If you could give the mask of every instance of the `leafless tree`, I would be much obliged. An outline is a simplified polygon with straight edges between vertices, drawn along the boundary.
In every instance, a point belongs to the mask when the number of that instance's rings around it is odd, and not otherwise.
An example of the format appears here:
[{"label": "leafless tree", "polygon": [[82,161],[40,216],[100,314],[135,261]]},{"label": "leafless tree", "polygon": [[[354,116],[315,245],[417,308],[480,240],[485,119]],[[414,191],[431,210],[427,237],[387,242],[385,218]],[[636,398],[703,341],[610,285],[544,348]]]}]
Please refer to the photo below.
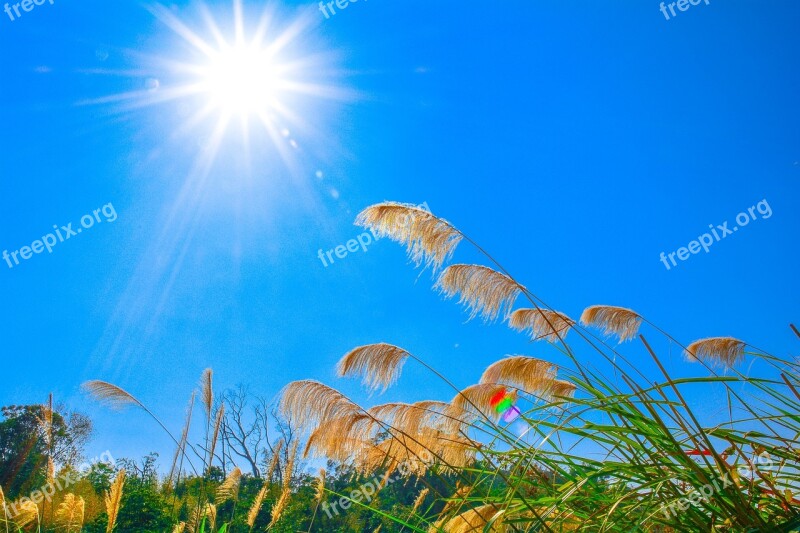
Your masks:
[{"label": "leafless tree", "polygon": [[262,477],[273,457],[279,441],[283,439],[283,445],[280,450],[279,462],[274,474],[282,482],[283,468],[287,461],[292,446],[297,437],[297,433],[290,421],[281,417],[276,409],[267,399],[250,395],[246,386],[240,385],[234,389],[223,392],[222,401],[225,405],[225,412],[222,429],[223,455],[227,454],[229,461],[242,460],[246,462],[254,477]]}]

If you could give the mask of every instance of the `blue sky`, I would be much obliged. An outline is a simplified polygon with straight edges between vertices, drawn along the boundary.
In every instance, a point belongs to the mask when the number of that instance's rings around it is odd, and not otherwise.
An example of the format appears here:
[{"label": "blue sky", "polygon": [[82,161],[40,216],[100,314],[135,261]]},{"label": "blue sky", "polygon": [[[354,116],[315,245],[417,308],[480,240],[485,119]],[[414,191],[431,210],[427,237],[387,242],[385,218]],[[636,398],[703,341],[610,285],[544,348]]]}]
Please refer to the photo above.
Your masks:
[{"label": "blue sky", "polygon": [[[367,398],[353,382],[335,380],[333,368],[339,357],[356,345],[384,341],[404,346],[464,386],[474,383],[487,365],[506,354],[522,353],[564,362],[559,355],[500,324],[483,325],[431,291],[431,277],[412,268],[400,247],[384,239],[325,268],[316,255],[359,235],[353,217],[366,205],[385,200],[425,203],[487,249],[524,284],[555,308],[576,318],[588,304],[629,306],[685,342],[708,336],[733,335],[783,357],[799,354],[787,323],[800,321],[797,232],[800,220],[799,3],[786,0],[768,2],[711,0],[666,20],[654,1],[481,3],[360,0],[326,20],[313,3],[275,3],[274,36],[303,17],[310,22],[284,50],[287,59],[304,65],[297,76],[330,89],[285,98],[293,116],[276,118],[277,140],[253,119],[246,145],[237,123],[230,126],[210,159],[216,115],[186,126],[203,96],[148,104],[182,82],[175,64],[197,61],[198,54],[141,3],[124,1],[54,0],[13,21],[0,12],[0,228],[0,250],[15,251],[110,202],[119,218],[101,223],[11,268],[0,261],[2,383],[0,404],[42,402],[48,394],[94,417],[97,431],[88,453],[136,457],[153,450],[170,457],[172,445],[142,413],[114,414],[88,401],[78,388],[85,379],[107,379],[137,395],[179,433],[186,402],[204,367],[214,367],[218,390],[241,383],[270,398],[292,379],[319,378],[364,401],[450,399],[452,391],[411,362],[398,385],[380,398]],[[658,260],[706,232],[766,198],[772,212],[669,270]],[[173,2],[167,9],[211,42],[198,3]],[[681,361],[679,350],[643,328],[677,376],[701,371]],[[206,3],[223,36],[233,34],[231,2]],[[245,32],[252,32],[262,12],[262,3],[244,2]],[[652,371],[636,341],[620,349]],[[454,260],[481,263],[481,257],[462,244]],[[697,392],[698,405],[716,401]],[[134,92],[132,101],[107,98]]]}]

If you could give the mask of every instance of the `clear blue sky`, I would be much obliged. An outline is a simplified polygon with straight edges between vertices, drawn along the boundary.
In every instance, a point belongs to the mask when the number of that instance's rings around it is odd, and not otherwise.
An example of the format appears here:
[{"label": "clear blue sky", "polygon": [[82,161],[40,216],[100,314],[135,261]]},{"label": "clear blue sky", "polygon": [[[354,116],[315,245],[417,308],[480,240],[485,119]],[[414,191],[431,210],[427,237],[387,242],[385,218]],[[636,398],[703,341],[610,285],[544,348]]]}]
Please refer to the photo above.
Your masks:
[{"label": "clear blue sky", "polygon": [[[153,450],[169,457],[173,447],[148,418],[136,411],[117,416],[85,399],[79,384],[93,378],[112,381],[138,396],[179,433],[187,397],[205,367],[215,368],[218,389],[241,383],[270,398],[292,379],[319,378],[364,401],[449,399],[453,392],[410,362],[398,386],[379,398],[366,399],[355,383],[335,381],[333,367],[340,356],[359,344],[384,341],[403,346],[440,369],[461,387],[474,383],[488,364],[506,354],[519,353],[564,360],[499,324],[466,323],[462,309],[432,293],[430,275],[413,270],[400,247],[384,239],[325,268],[316,255],[362,233],[351,224],[359,209],[382,200],[425,203],[492,252],[517,278],[552,306],[576,318],[588,304],[622,305],[638,311],[686,343],[705,336],[733,335],[784,357],[799,354],[787,323],[800,323],[800,281],[797,274],[800,185],[800,4],[792,0],[704,2],[666,21],[655,0],[610,2],[542,1],[477,2],[360,0],[326,20],[313,3],[276,4],[278,31],[304,15],[312,22],[284,50],[304,64],[302,78],[339,89],[286,98],[294,117],[277,119],[289,135],[270,139],[254,120],[247,147],[237,124],[230,127],[206,167],[216,116],[186,126],[202,98],[183,98],[145,106],[182,82],[173,62],[193,61],[198,54],[142,4],[125,0],[54,0],[12,19],[0,11],[0,251],[17,251],[51,231],[111,202],[118,215],[10,268],[0,261],[0,404],[42,402],[48,393],[95,418],[97,432],[89,453],[136,457]],[[760,218],[668,271],[658,257],[682,246],[766,198],[773,216]],[[211,42],[198,4],[175,1],[171,12]],[[233,31],[231,2],[207,3],[224,36]],[[654,341],[677,375],[700,371],[682,362],[677,347]],[[262,2],[244,2],[245,32],[252,32],[262,11]],[[621,349],[648,369],[642,349],[635,341]],[[461,263],[481,260],[463,244],[454,258]],[[105,97],[133,92],[141,96],[128,101]]]}]

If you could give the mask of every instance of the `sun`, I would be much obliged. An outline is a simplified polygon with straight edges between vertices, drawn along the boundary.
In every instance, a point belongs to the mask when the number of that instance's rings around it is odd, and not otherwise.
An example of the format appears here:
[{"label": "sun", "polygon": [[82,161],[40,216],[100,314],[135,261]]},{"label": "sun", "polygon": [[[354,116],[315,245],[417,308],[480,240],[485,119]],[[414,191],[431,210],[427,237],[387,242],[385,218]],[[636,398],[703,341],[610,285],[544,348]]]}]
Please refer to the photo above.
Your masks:
[{"label": "sun", "polygon": [[233,46],[227,46],[212,55],[207,66],[201,67],[200,78],[200,90],[206,93],[209,99],[209,104],[227,114],[244,117],[267,113],[279,107],[279,90],[281,86],[279,67],[275,62],[274,56],[267,50],[251,45],[240,44]]},{"label": "sun", "polygon": [[169,53],[180,52],[179,56],[156,55],[143,57],[150,60],[146,70],[149,75],[145,90],[122,93],[84,102],[101,104],[129,103],[131,107],[172,104],[172,109],[181,115],[182,123],[176,126],[177,135],[189,134],[204,139],[203,158],[209,161],[214,159],[231,125],[238,122],[244,150],[248,153],[251,147],[265,153],[265,139],[288,166],[300,146],[293,132],[303,132],[307,136],[320,134],[320,110],[329,110],[328,104],[353,100],[354,92],[337,85],[336,55],[329,50],[320,51],[314,27],[318,22],[310,9],[300,10],[287,17],[283,16],[275,3],[264,4],[261,16],[246,15],[243,0],[233,0],[233,17],[213,13],[202,1],[186,8],[156,3],[144,7],[180,40],[170,42]]}]

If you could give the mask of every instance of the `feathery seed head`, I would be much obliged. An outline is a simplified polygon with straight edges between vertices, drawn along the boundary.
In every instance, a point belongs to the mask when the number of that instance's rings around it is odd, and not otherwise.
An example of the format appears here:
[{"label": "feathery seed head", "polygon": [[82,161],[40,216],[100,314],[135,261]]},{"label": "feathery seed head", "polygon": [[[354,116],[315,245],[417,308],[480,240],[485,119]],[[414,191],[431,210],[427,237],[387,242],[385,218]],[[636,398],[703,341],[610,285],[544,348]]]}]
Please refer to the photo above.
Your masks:
[{"label": "feathery seed head", "polygon": [[713,337],[699,340],[692,342],[686,349],[685,355],[688,360],[694,362],[700,360],[720,364],[725,367],[732,367],[743,359],[745,342],[731,337]]},{"label": "feathery seed head", "polygon": [[531,330],[531,336],[532,340],[536,340],[545,339],[551,342],[555,342],[560,339],[563,340],[569,330],[576,322],[564,314],[559,312],[542,309],[519,309],[510,314],[509,322],[510,327],[519,331],[527,329]]},{"label": "feathery seed head", "polygon": [[83,498],[69,492],[64,498],[63,502],[59,506],[55,513],[55,520],[58,525],[65,530],[66,533],[78,532],[82,529],[84,521],[85,503]]},{"label": "feathery seed head", "polygon": [[379,237],[387,237],[396,242],[406,245],[409,258],[418,266],[423,265],[437,271],[445,261],[449,259],[462,238],[461,233],[450,223],[422,209],[412,205],[393,202],[383,202],[366,208],[356,217],[356,225],[370,229]]},{"label": "feathery seed head", "polygon": [[632,310],[620,307],[600,305],[587,307],[583,312],[580,319],[581,323],[587,326],[592,326],[604,329],[604,335],[617,335],[621,343],[634,338],[641,324],[641,316]]},{"label": "feathery seed head", "polygon": [[399,378],[404,362],[410,354],[406,350],[387,343],[376,343],[355,348],[346,354],[337,364],[337,373],[339,377],[361,376],[365,385],[373,392],[381,387],[384,391]]},{"label": "feathery seed head", "polygon": [[256,496],[248,512],[247,524],[252,529],[260,512],[266,495],[268,490],[268,478],[265,478],[264,484]]},{"label": "feathery seed head", "polygon": [[435,285],[447,298],[460,294],[459,303],[464,305],[470,313],[470,320],[480,315],[485,321],[493,321],[499,316],[506,318],[515,300],[524,288],[508,276],[485,266],[478,265],[456,264],[447,267],[440,276]]},{"label": "feathery seed head", "polygon": [[121,469],[118,473],[115,480],[105,495],[104,500],[106,510],[108,518],[106,533],[111,533],[115,527],[121,504],[121,499],[123,494],[123,490],[125,478],[125,470]]},{"label": "feathery seed head", "polygon": [[[438,531],[442,530],[448,533],[467,533],[476,531],[497,532],[503,532],[507,530],[503,523],[502,517],[498,516],[504,511],[497,511],[494,505],[488,504],[471,509],[460,514],[440,525],[441,529],[432,528],[431,531]],[[486,527],[493,519],[494,521],[488,529]]]},{"label": "feathery seed head", "polygon": [[237,500],[242,476],[242,472],[239,467],[235,467],[221,485],[217,488],[215,496],[215,504],[218,506],[230,500]]},{"label": "feathery seed head", "polygon": [[530,393],[535,393],[542,390],[543,386],[554,379],[556,374],[556,368],[553,364],[543,360],[520,355],[514,355],[500,360],[487,367],[480,379],[481,384],[501,384],[513,386]]},{"label": "feathery seed head", "polygon": [[82,388],[98,401],[114,409],[119,410],[132,405],[144,408],[141,402],[134,397],[129,393],[117,386],[100,380],[92,380],[83,383]]},{"label": "feathery seed head", "polygon": [[326,473],[325,469],[321,468],[317,477],[315,485],[315,502],[318,504],[323,500],[325,492],[325,485]]},{"label": "feathery seed head", "polygon": [[314,380],[302,380],[290,383],[284,389],[279,402],[279,410],[287,418],[293,421],[298,427],[307,428],[311,425],[322,421],[340,417],[358,412],[360,408],[335,389]]},{"label": "feathery seed head", "polygon": [[212,384],[213,380],[213,370],[210,368],[204,370],[202,375],[200,384],[203,403],[207,416],[210,421],[213,405],[213,388]]}]

